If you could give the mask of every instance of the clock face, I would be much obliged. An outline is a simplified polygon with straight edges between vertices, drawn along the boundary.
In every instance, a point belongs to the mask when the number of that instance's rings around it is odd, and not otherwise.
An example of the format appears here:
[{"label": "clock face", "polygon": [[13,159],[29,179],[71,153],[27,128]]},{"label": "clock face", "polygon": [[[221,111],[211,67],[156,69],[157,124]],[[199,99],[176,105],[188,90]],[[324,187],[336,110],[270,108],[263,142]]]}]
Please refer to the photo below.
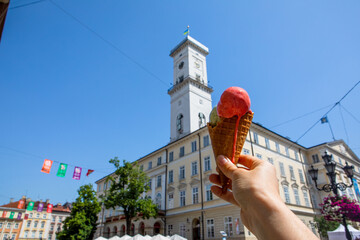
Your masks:
[{"label": "clock face", "polygon": [[178,66],[179,69],[182,69],[184,66],[184,62],[182,61]]}]

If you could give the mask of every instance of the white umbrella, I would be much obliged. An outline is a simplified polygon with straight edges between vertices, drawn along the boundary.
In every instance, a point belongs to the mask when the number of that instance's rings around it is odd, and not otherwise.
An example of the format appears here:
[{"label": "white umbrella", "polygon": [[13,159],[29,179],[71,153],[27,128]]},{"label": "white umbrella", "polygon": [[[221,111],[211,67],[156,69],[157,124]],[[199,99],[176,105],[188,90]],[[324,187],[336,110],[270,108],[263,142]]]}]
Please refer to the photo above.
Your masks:
[{"label": "white umbrella", "polygon": [[179,235],[175,234],[172,236],[171,235],[171,240],[187,240],[187,239]]},{"label": "white umbrella", "polygon": [[114,236],[109,239],[110,240],[118,240],[122,239],[118,236]]},{"label": "white umbrella", "polygon": [[151,240],[152,237],[148,235],[146,235],[143,237],[147,240]]},{"label": "white umbrella", "polygon": [[170,239],[160,234],[153,236],[151,240],[170,240]]},{"label": "white umbrella", "polygon": [[107,239],[103,237],[99,237],[94,240],[107,240]]},{"label": "white umbrella", "polygon": [[128,240],[132,239],[132,237],[128,235],[126,235],[122,236],[119,240]]}]

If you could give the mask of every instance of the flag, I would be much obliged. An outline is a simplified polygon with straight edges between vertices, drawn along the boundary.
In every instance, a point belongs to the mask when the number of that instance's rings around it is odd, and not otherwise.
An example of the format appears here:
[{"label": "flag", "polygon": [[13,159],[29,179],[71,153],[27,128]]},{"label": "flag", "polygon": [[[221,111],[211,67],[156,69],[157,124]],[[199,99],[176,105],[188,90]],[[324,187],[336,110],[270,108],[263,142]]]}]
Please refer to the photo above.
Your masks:
[{"label": "flag", "polygon": [[94,170],[88,169],[87,174],[86,172],[86,176],[89,176],[93,171],[94,173]]},{"label": "flag", "polygon": [[82,168],[80,167],[75,167],[73,175],[73,179],[78,180],[80,180]]},{"label": "flag", "polygon": [[22,199],[21,199],[18,204],[17,208],[22,209],[24,207],[25,201]]},{"label": "flag", "polygon": [[66,172],[67,170],[67,166],[69,165],[62,163],[60,163],[57,174],[58,177],[65,177]]},{"label": "flag", "polygon": [[8,211],[3,211],[2,218],[6,218],[7,212]]},{"label": "flag", "polygon": [[27,207],[28,212],[29,211],[33,211],[34,206],[34,202],[33,201],[29,202],[29,203]]},{"label": "flag", "polygon": [[17,218],[17,220],[21,220],[22,214],[23,213],[19,212]]},{"label": "flag", "polygon": [[187,28],[183,33],[183,35],[185,35],[189,34],[189,25]]},{"label": "flag", "polygon": [[47,213],[52,213],[53,205],[54,204],[48,204],[47,207]]},{"label": "flag", "polygon": [[49,174],[52,166],[53,162],[52,160],[45,159],[43,165],[42,170],[41,168],[41,172],[43,172]]},{"label": "flag", "polygon": [[15,212],[11,212],[9,218],[12,219],[14,218]]},{"label": "flag", "polygon": [[29,214],[25,214],[24,219],[27,220],[29,216]]},{"label": "flag", "polygon": [[321,118],[321,122],[322,124],[327,123],[328,123],[328,119],[326,115],[325,117],[323,117]]},{"label": "flag", "polygon": [[42,212],[43,211],[44,203],[40,202],[38,205],[37,211],[40,212]]}]

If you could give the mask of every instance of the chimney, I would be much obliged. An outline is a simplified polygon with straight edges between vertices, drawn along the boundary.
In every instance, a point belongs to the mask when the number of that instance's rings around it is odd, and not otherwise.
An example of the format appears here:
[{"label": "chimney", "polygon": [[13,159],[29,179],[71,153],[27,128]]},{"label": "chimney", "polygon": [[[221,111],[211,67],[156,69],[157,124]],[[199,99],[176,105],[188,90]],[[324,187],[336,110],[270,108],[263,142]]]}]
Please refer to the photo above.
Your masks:
[{"label": "chimney", "polygon": [[26,200],[26,196],[22,196],[22,199]]},{"label": "chimney", "polygon": [[46,200],[47,205],[50,201],[49,199],[46,199]]},{"label": "chimney", "polygon": [[31,200],[31,198],[27,198],[26,201],[26,202],[30,202]]},{"label": "chimney", "polygon": [[14,198],[10,198],[10,203],[14,202]]}]

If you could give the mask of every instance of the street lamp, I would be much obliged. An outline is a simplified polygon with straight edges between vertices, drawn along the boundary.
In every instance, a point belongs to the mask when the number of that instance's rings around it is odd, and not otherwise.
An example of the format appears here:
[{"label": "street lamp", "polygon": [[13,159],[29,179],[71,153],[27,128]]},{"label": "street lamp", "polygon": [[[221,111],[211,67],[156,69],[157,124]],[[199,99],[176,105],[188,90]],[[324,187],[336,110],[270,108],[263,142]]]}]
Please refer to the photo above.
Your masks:
[{"label": "street lamp", "polygon": [[[351,184],[349,185],[346,184],[341,182],[340,183],[336,183],[336,175],[335,171],[336,167],[336,163],[333,159],[332,155],[329,155],[326,150],[324,155],[322,156],[322,160],[323,159],[325,163],[324,165],[327,171],[327,174],[330,180],[330,184],[327,184],[323,185],[320,189],[317,185],[318,171],[318,169],[315,169],[311,164],[311,169],[307,170],[315,184],[315,187],[320,191],[330,192],[332,191],[337,197],[338,195],[338,189],[342,191],[346,191],[346,188],[351,188],[353,185],[353,172],[354,166],[349,166],[347,162],[346,161],[346,166],[342,168],[344,171],[347,177],[351,180]],[[345,216],[343,216],[343,224],[345,228],[347,240],[351,240],[351,236],[346,223]]]}]

